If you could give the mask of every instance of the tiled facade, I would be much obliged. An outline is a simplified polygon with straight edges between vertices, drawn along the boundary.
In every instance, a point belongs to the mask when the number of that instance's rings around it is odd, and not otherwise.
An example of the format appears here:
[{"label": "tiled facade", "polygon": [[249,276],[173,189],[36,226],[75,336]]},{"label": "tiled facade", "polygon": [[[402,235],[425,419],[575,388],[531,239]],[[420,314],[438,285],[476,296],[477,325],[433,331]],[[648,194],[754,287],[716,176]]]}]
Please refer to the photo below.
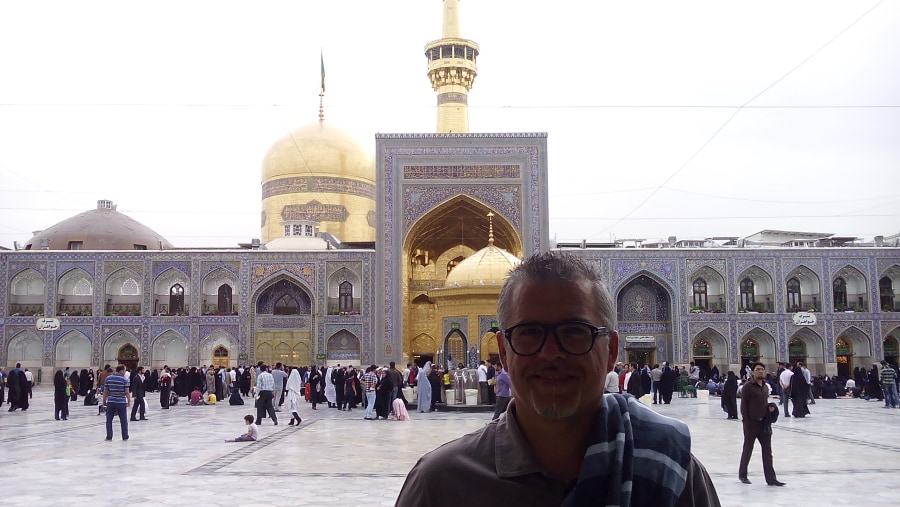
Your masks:
[{"label": "tiled facade", "polygon": [[[840,248],[594,249],[565,250],[590,262],[598,268],[617,301],[620,333],[620,358],[627,358],[629,351],[652,350],[652,360],[686,363],[698,357],[694,348],[701,339],[712,348],[701,356],[722,371],[739,367],[748,356],[769,362],[785,361],[802,355],[816,373],[837,374],[839,361],[849,360],[851,366],[867,366],[882,359],[897,360],[896,344],[900,337],[900,311],[886,311],[881,303],[879,280],[890,278],[895,291],[900,290],[900,248]],[[807,278],[803,285],[818,286],[818,294],[804,294],[803,301],[815,302],[815,324],[799,325],[794,323],[795,310],[788,302],[787,280],[794,277]],[[854,312],[835,307],[833,289],[835,280],[848,272],[857,273],[866,280],[865,294],[855,295]],[[761,308],[743,308],[740,283],[750,274],[771,280],[771,290],[757,301]],[[718,275],[725,287],[705,303],[709,309],[700,310],[694,298],[694,283],[700,278],[709,279]],[[758,352],[745,350],[744,343],[750,337],[758,348]],[[835,348],[841,338],[848,347]],[[643,336],[630,343],[628,337]],[[893,303],[894,310],[900,310],[900,305]],[[792,351],[790,343],[797,338]],[[856,302],[863,299],[861,308]]]}]

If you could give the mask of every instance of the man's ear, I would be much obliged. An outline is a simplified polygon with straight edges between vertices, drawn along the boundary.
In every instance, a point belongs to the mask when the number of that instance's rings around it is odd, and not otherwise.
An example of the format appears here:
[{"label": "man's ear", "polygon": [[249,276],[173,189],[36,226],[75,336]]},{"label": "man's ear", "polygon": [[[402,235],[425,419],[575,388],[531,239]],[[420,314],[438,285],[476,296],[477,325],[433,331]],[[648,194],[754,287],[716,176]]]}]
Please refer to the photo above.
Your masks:
[{"label": "man's ear", "polygon": [[619,338],[618,334],[616,330],[610,330],[608,337],[608,363],[606,369],[607,373],[613,370],[617,360],[619,344]]},{"label": "man's ear", "polygon": [[503,337],[503,331],[499,329],[495,335],[497,342],[499,354],[501,362],[504,366],[504,368],[508,370],[508,363],[506,359],[506,354],[505,345]]}]

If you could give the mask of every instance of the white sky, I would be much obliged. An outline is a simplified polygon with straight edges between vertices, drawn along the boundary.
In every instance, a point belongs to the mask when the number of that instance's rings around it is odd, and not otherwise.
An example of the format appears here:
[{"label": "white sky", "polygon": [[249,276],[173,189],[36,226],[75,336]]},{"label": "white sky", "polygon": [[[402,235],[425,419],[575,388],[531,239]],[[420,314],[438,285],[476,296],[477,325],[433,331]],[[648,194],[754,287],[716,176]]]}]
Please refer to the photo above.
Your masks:
[{"label": "white sky", "polygon": [[[479,74],[469,98],[471,132],[548,132],[551,238],[561,241],[680,237],[746,236],[765,228],[825,232],[867,238],[900,232],[900,1],[704,1],[614,2],[511,0],[461,0],[461,35],[480,44]],[[120,210],[162,234],[178,247],[228,247],[260,236],[260,173],[263,154],[284,133],[318,119],[319,51],[323,49],[326,71],[326,119],[352,133],[372,152],[375,132],[434,132],[436,98],[427,78],[423,45],[441,37],[441,0],[254,1],[0,1],[0,245],[8,247],[68,217],[96,207],[97,199],[112,199]]]}]

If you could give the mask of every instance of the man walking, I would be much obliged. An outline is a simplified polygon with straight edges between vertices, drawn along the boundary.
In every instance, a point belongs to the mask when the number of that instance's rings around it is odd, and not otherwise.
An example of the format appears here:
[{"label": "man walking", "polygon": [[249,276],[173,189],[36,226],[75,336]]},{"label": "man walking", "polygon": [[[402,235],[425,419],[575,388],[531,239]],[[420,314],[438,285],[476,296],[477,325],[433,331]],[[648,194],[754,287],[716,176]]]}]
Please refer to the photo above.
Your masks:
[{"label": "man walking", "polygon": [[161,409],[169,409],[170,396],[173,383],[173,376],[168,366],[165,365],[159,379],[160,399]]},{"label": "man walking", "polygon": [[769,389],[765,382],[766,370],[764,363],[757,362],[752,365],[751,379],[741,388],[741,406],[743,433],[744,438],[743,447],[739,468],[739,480],[746,485],[751,483],[748,477],[748,465],[756,440],[760,441],[764,473],[767,484],[771,486],[784,486],[785,483],[778,481],[774,470],[771,445],[771,427],[767,422]]},{"label": "man walking", "polygon": [[650,374],[651,378],[651,390],[653,397],[653,404],[657,404],[657,403],[662,401],[662,397],[660,393],[660,384],[662,377],[662,370],[658,364],[655,364]]},{"label": "man walking", "polygon": [[373,420],[373,416],[376,393],[376,387],[378,379],[374,371],[378,368],[374,365],[370,365],[366,370],[366,371],[362,378],[363,390],[364,388],[366,399],[366,411],[364,419],[369,420]]},{"label": "man walking", "polygon": [[146,411],[145,398],[146,392],[144,383],[145,381],[144,369],[142,366],[137,368],[136,374],[132,375],[130,381],[130,392],[133,397],[134,401],[131,412],[130,418],[131,422],[139,420],[135,418],[136,414],[140,414],[140,420],[148,420],[145,416]]},{"label": "man walking", "polygon": [[114,417],[118,416],[120,421],[122,436],[122,440],[126,442],[129,438],[128,429],[128,419],[127,408],[131,403],[130,394],[128,388],[128,381],[124,378],[125,365],[118,365],[114,373],[106,377],[103,389],[103,404],[107,406],[106,415],[106,440],[111,441],[113,436],[112,423]]},{"label": "man walking", "polygon": [[272,371],[271,374],[273,378],[273,403],[276,413],[281,411],[280,407],[282,400],[282,395],[284,391],[284,386],[288,376],[288,374],[284,371],[282,363],[277,362],[275,367]]},{"label": "man walking", "polygon": [[884,396],[885,404],[883,408],[898,408],[898,395],[896,383],[897,376],[896,372],[890,364],[883,360],[881,362],[882,368],[880,374],[880,378]]},{"label": "man walking", "polygon": [[274,393],[273,395],[274,378],[265,364],[260,366],[260,372],[257,378],[257,387],[258,391],[256,424],[260,426],[266,412],[272,420],[274,425],[278,426],[277,418],[273,404]]}]

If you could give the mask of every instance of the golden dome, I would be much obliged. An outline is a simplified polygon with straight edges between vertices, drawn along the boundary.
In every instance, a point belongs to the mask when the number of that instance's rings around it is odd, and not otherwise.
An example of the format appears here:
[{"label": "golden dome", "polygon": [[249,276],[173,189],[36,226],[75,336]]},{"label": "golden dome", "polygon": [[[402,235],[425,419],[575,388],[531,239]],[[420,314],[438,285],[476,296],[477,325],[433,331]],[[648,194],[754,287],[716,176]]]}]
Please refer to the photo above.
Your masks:
[{"label": "golden dome", "polygon": [[493,241],[489,241],[489,245],[463,260],[448,274],[444,287],[448,288],[476,286],[502,285],[511,270],[521,263],[520,259],[508,252],[493,245]]},{"label": "golden dome", "polygon": [[313,123],[297,128],[274,143],[264,157],[262,168],[262,183],[286,177],[324,175],[361,179],[374,183],[374,175],[375,171],[373,159],[353,137],[324,120],[318,120]]}]

